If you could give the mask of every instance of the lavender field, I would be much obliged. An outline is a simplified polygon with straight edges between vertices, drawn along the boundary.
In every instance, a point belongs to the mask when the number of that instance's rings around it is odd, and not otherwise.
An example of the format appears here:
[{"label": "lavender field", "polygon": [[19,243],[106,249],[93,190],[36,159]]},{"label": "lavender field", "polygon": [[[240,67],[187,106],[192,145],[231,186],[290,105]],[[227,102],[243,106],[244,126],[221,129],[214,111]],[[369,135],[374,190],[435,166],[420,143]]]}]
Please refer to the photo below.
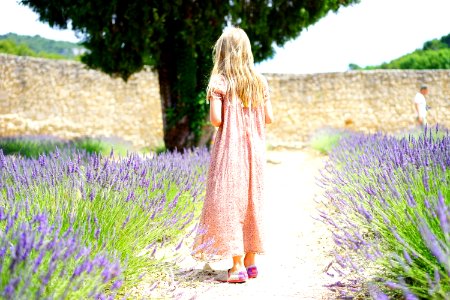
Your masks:
[{"label": "lavender field", "polygon": [[[129,298],[127,292],[138,284],[143,277],[147,280],[168,266],[158,256],[159,251],[174,253],[193,232],[203,201],[209,152],[204,148],[183,152],[165,153],[147,157],[134,153],[121,156],[114,153],[104,155],[73,148],[56,149],[36,156],[6,155],[0,150],[0,296],[4,299],[116,299]],[[345,133],[329,154],[326,165],[320,177],[320,184],[326,197],[325,208],[320,214],[322,220],[331,230],[335,244],[335,260],[334,271],[353,280],[335,284],[349,287],[341,290],[343,297],[383,299],[448,299],[450,295],[450,138],[447,129],[429,128],[420,135],[401,138],[382,134]]]},{"label": "lavender field", "polygon": [[160,247],[177,247],[186,236],[192,233],[192,228],[200,212],[204,195],[206,170],[209,158],[208,149],[198,149],[181,153],[164,153],[147,159],[135,153],[120,158],[112,152],[109,156],[78,150],[57,150],[34,158],[5,154],[0,149],[0,297],[4,299],[111,299],[126,296],[127,289],[135,285],[143,276],[163,267],[162,262],[154,256]]},{"label": "lavender field", "polygon": [[328,162],[322,173],[320,183],[326,195],[327,210],[321,212],[321,219],[330,227],[336,247],[335,259],[338,265],[335,269],[339,274],[355,278],[351,288],[343,289],[343,296],[379,299],[450,299],[450,138],[448,131],[436,127],[425,130],[421,135],[399,138],[378,133],[369,135],[353,133],[344,135],[337,146],[330,153]]}]

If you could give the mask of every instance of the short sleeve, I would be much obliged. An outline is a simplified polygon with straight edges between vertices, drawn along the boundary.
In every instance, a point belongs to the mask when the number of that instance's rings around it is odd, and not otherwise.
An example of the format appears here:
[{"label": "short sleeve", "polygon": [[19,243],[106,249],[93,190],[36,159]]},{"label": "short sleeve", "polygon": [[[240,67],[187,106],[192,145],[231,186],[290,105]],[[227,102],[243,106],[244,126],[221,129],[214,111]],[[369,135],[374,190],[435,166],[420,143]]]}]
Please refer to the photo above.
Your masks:
[{"label": "short sleeve", "polygon": [[225,95],[226,95],[227,87],[226,82],[224,77],[220,75],[214,75],[210,80],[210,82],[208,88],[208,92],[207,99],[210,101],[214,100],[218,100],[222,101]]},{"label": "short sleeve", "polygon": [[414,99],[414,102],[418,104],[422,104],[426,103],[425,97],[422,94],[418,93],[417,93]]}]

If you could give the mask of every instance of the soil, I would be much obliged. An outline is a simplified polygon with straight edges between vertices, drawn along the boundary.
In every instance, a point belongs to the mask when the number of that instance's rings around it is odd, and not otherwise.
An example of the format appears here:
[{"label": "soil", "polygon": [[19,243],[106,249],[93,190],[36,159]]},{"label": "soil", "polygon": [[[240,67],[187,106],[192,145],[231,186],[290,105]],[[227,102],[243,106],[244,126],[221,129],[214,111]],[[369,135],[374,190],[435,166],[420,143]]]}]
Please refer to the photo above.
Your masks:
[{"label": "soil", "polygon": [[257,256],[259,276],[242,284],[221,283],[217,279],[226,278],[226,270],[231,267],[231,260],[206,264],[195,261],[189,256],[191,241],[185,241],[182,251],[183,255],[177,264],[178,268],[165,274],[166,281],[153,290],[144,285],[138,289],[140,296],[144,299],[254,299],[337,299],[336,294],[326,285],[332,285],[340,280],[332,270],[334,260],[332,255],[333,245],[328,229],[318,219],[318,209],[322,207],[321,189],[316,183],[319,176],[319,170],[323,167],[326,157],[310,150],[298,151],[269,151],[268,156],[266,177],[267,247],[265,255]]}]

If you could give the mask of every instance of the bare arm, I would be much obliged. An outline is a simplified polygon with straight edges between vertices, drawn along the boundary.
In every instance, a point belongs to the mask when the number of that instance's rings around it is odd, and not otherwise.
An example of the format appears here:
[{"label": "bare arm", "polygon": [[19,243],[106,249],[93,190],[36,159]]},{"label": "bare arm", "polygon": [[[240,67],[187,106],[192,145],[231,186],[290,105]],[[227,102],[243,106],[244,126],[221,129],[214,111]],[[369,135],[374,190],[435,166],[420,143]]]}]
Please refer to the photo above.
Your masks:
[{"label": "bare arm", "polygon": [[423,118],[419,112],[419,103],[415,102],[414,103],[414,108],[416,112],[417,116],[417,120],[419,124],[423,124],[424,121]]},{"label": "bare arm", "polygon": [[273,114],[271,102],[269,99],[268,101],[266,101],[264,106],[265,116],[265,124],[271,124],[273,121]]},{"label": "bare arm", "polygon": [[218,127],[222,124],[222,101],[218,99],[211,99],[210,104],[210,120],[213,126]]},{"label": "bare arm", "polygon": [[419,114],[419,105],[416,101],[414,104],[414,107],[417,114]]},{"label": "bare arm", "polygon": [[269,87],[266,79],[263,76],[264,88],[264,104],[265,120],[265,124],[270,124],[274,121],[272,107],[270,97]]},{"label": "bare arm", "polygon": [[210,122],[214,127],[218,127],[222,125],[222,103],[226,89],[226,84],[223,76],[219,76],[215,76],[210,79],[210,83],[208,89],[208,93],[207,97],[210,103]]}]

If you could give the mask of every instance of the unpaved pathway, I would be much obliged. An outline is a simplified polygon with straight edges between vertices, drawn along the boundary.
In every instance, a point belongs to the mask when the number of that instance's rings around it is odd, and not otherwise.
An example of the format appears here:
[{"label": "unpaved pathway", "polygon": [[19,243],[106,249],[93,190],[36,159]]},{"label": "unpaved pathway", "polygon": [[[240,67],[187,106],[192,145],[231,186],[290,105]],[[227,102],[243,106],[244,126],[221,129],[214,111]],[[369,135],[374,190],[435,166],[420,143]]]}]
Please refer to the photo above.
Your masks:
[{"label": "unpaved pathway", "polygon": [[[174,271],[173,278],[172,291],[179,295],[177,299],[198,299],[202,300],[243,299],[336,299],[333,294],[325,285],[334,283],[337,279],[327,275],[324,271],[333,260],[330,254],[332,243],[327,230],[323,224],[312,217],[317,217],[321,190],[315,183],[326,158],[310,151],[275,151],[268,153],[268,160],[266,178],[267,245],[266,254],[257,257],[257,263],[260,275],[257,279],[252,279],[243,284],[218,283],[214,278],[226,276],[226,271],[231,265],[231,259],[221,262],[206,264],[194,261],[189,255],[179,264],[182,270]],[[165,298],[160,293],[159,297],[151,292],[148,299]]]}]

